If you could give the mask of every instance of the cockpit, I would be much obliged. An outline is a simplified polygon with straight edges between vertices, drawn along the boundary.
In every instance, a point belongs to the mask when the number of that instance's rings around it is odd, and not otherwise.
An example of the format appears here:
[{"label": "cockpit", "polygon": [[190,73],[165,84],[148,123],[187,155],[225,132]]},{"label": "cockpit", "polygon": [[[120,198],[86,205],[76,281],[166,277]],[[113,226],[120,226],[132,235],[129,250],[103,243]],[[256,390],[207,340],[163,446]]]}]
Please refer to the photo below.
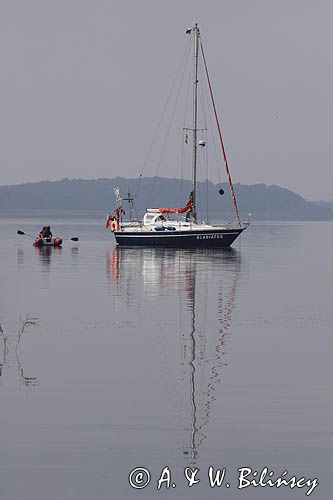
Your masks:
[{"label": "cockpit", "polygon": [[150,212],[146,212],[146,213],[143,220],[144,225],[147,225],[159,223],[166,221],[167,221],[167,219],[163,214]]}]

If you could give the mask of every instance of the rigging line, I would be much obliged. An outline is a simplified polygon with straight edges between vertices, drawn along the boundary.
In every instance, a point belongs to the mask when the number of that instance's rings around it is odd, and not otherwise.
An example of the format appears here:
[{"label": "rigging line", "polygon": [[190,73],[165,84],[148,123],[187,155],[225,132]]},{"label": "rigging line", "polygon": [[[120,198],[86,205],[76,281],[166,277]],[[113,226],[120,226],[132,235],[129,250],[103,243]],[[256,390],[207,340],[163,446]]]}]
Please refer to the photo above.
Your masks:
[{"label": "rigging line", "polygon": [[183,180],[184,160],[184,137],[182,137],[181,157],[181,167],[180,184],[180,200],[178,200],[180,203],[182,198]]},{"label": "rigging line", "polygon": [[[206,213],[205,212],[205,202],[208,201],[204,198],[206,198],[205,188],[207,183],[206,170],[206,150],[205,152],[206,147],[205,147],[202,152],[201,158],[200,161],[200,172],[202,181],[201,194],[201,201],[202,205],[201,206],[202,214]],[[205,219],[207,224],[207,212],[206,214],[206,218]]]},{"label": "rigging line", "polygon": [[[214,155],[214,161],[216,168],[217,173],[217,177],[220,183],[222,184],[221,170],[218,166],[219,160],[218,162],[218,157],[220,157],[221,156],[217,154],[217,148],[215,135],[213,133],[209,133],[212,140]],[[213,120],[212,116],[211,111],[209,106],[207,106],[209,123],[211,126],[211,131],[212,129]]]},{"label": "rigging line", "polygon": [[[206,181],[205,176],[205,152],[202,152],[202,155],[198,154],[198,171],[199,173],[198,178],[201,179],[200,183],[200,187],[198,190],[198,197],[199,205],[201,213],[202,215],[204,212],[205,190]],[[202,158],[203,156],[203,160],[202,162]],[[208,215],[207,218],[208,220]]]},{"label": "rigging line", "polygon": [[208,156],[207,135],[207,131],[206,129],[205,138],[206,143],[204,157],[205,157],[206,175],[206,213],[207,223],[209,223],[209,186],[208,182],[209,176],[209,169]]},{"label": "rigging line", "polygon": [[[186,93],[184,110],[183,121],[183,126],[182,149],[182,159],[181,168],[180,191],[180,196],[182,200],[182,195],[184,175],[185,166],[187,161],[188,155],[185,153],[188,153],[187,149],[184,145],[185,141],[185,137],[187,134],[187,143],[188,141],[188,130],[186,126],[188,118],[187,117],[190,108],[189,103],[190,91],[191,87],[191,83],[193,76],[190,70],[188,73],[188,80],[186,86],[187,91]],[[192,52],[193,37],[191,37],[191,50]]]},{"label": "rigging line", "polygon": [[[218,155],[215,135],[213,132],[214,129],[213,124],[213,120],[212,116],[211,107],[209,104],[209,90],[207,81],[206,77],[202,79],[205,89],[202,93],[204,99],[205,105],[205,110],[208,123],[206,127],[206,139],[208,142],[208,130],[209,132],[209,138],[211,139],[213,146],[214,158],[214,162],[216,169],[217,174],[217,178],[220,184],[223,183],[221,175],[221,170],[219,167],[219,161],[220,155]],[[209,179],[208,174],[207,177]],[[207,170],[208,173],[208,167]]]},{"label": "rigging line", "polygon": [[221,129],[220,124],[218,118],[215,102],[211,85],[205,56],[201,39],[200,42],[200,46],[203,58],[205,69],[209,87],[210,93],[216,121],[218,129],[221,147],[224,159],[227,176],[232,197],[237,217],[239,225],[241,226],[241,222],[237,204],[230,173],[226,154],[223,141]]},{"label": "rigging line", "polygon": [[[201,206],[201,211],[203,215],[204,211],[204,203],[206,200],[206,222],[208,222],[208,180],[207,157],[206,153],[207,151],[207,120],[205,104],[204,97],[203,93],[199,91],[199,99],[202,112],[202,116],[204,117],[204,128],[201,132],[201,139],[204,139],[205,145],[202,151],[202,162],[200,163],[202,184],[202,191],[200,200]],[[205,194],[205,186],[206,188],[206,197]]]},{"label": "rigging line", "polygon": [[192,42],[191,37],[188,42],[184,53],[178,68],[168,96],[165,104],[159,121],[155,129],[152,140],[147,153],[143,166],[141,170],[137,184],[137,188],[134,196],[137,197],[140,187],[140,182],[143,174],[147,165],[148,160],[150,156],[153,145],[162,122],[167,109],[177,81],[180,72],[183,65],[184,60],[188,60]]},{"label": "rigging line", "polygon": [[173,108],[172,112],[171,117],[164,142],[160,158],[156,171],[156,173],[153,179],[152,185],[147,203],[149,205],[151,197],[155,184],[161,165],[166,147],[169,138],[171,127],[180,95],[182,89],[184,78],[185,73],[189,58],[189,54],[190,52],[188,50],[188,55],[180,81],[178,92]]},{"label": "rigging line", "polygon": [[[208,187],[209,183],[208,168],[208,149],[207,145],[208,137],[208,119],[210,119],[210,110],[207,101],[206,93],[203,89],[203,84],[199,89],[198,95],[204,123],[204,127],[201,132],[205,141],[205,144],[203,156],[202,179],[203,184],[202,186],[204,194],[204,189],[206,186],[206,196],[203,195],[203,198],[206,202],[206,218],[207,224],[209,219],[209,208]],[[199,67],[199,77],[201,81],[206,83],[206,79],[202,77],[204,76],[201,64]],[[204,207],[202,203],[202,212],[204,212]],[[213,121],[211,119],[210,123]]]},{"label": "rigging line", "polygon": [[203,179],[202,173],[201,160],[200,154],[197,159],[197,163],[198,177],[197,181],[200,182],[200,186],[198,186],[197,195],[198,201],[198,205],[200,210],[199,213],[201,213],[203,212],[202,207],[202,183],[199,179]]},{"label": "rigging line", "polygon": [[[184,110],[183,127],[185,128],[186,123],[188,119],[188,117],[187,116],[190,109],[189,103],[189,99],[191,87],[191,84],[193,76],[191,72],[192,71],[189,71],[188,76],[188,81],[186,86],[187,90],[186,94]],[[192,49],[192,44],[191,46],[191,51]],[[192,42],[192,37],[191,40]]]},{"label": "rigging line", "polygon": [[202,215],[204,213],[205,191],[206,180],[207,180],[205,176],[205,170],[206,156],[205,149],[198,154],[197,162],[198,178],[198,182],[200,182],[200,186],[198,186],[198,201],[199,211]]},{"label": "rigging line", "polygon": [[[207,141],[208,137],[207,130],[207,115],[210,116],[207,112],[207,107],[209,111],[209,106],[207,106],[206,99],[206,95],[201,85],[199,88],[199,99],[203,117],[204,121],[204,130],[202,131],[205,142],[204,152],[203,157],[203,174],[202,178],[203,182],[203,192],[206,186],[206,218],[207,224],[209,217],[209,210],[208,187],[208,158]],[[201,64],[199,67],[199,77],[202,82],[206,81],[205,80]],[[202,213],[203,211],[203,205],[202,207]],[[203,200],[205,197],[203,195]]]},{"label": "rigging line", "polygon": [[[205,127],[202,127],[207,129],[207,119],[205,97],[202,86],[199,86],[198,91],[199,99],[202,112],[202,116],[204,119],[204,126]],[[204,82],[206,80],[203,78],[204,74],[201,65],[199,65],[199,77],[200,81]]]},{"label": "rigging line", "polygon": [[[206,198],[206,218],[207,224],[209,221],[209,174],[208,151],[208,129],[209,109],[207,95],[203,88],[203,84],[200,89],[200,99],[205,125],[204,138],[205,142],[204,153],[204,166],[205,178],[204,178],[206,190],[205,196]],[[204,73],[201,64],[200,66],[200,77],[203,83],[207,81],[204,77]]]}]

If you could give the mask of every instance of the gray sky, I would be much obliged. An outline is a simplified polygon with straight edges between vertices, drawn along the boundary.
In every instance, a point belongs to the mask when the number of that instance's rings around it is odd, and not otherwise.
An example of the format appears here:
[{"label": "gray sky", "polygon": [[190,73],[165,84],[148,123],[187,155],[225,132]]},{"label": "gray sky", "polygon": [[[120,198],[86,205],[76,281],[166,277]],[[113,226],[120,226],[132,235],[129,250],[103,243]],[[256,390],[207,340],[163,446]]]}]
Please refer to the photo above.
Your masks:
[{"label": "gray sky", "polygon": [[[139,0],[0,0],[0,58],[1,68],[0,91],[1,114],[0,127],[0,185],[45,179],[113,177],[119,175],[127,177],[136,176],[140,171],[187,41],[184,29],[197,21],[200,25],[216,99],[219,105],[225,141],[234,182],[277,184],[291,189],[310,199],[333,199],[332,144],[333,40],[333,2],[328,0]],[[158,174],[171,177],[177,176],[177,162],[171,161],[168,169]],[[155,175],[155,171],[144,171],[145,175]]]}]

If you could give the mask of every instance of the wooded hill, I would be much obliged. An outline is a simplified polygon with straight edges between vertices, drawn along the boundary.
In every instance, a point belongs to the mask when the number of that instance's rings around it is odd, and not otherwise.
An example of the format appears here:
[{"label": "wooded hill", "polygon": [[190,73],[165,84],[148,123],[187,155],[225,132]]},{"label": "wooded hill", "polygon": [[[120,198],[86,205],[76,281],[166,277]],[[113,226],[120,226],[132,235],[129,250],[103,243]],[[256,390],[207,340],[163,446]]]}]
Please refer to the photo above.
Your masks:
[{"label": "wooded hill", "polygon": [[[148,177],[140,179],[127,179],[118,177],[111,179],[86,180],[82,179],[64,179],[57,181],[45,181],[0,187],[0,209],[102,209],[107,211],[113,208],[115,199],[113,189],[118,186],[123,197],[126,197],[129,190],[135,197],[135,206],[140,215],[146,207],[180,207],[185,205],[191,190],[191,181],[156,177]],[[333,220],[333,209],[329,206],[307,201],[299,195],[287,189],[275,185],[267,186],[263,184],[248,185],[236,184],[234,187],[241,216],[245,217],[250,213],[257,219],[321,220]],[[198,183],[197,199],[198,203],[198,209],[202,219],[207,220],[207,204],[212,218],[219,218],[232,217],[234,213],[228,185],[209,182]],[[218,195],[221,188],[225,191],[223,196]],[[124,202],[124,209],[128,208],[128,203]]]}]

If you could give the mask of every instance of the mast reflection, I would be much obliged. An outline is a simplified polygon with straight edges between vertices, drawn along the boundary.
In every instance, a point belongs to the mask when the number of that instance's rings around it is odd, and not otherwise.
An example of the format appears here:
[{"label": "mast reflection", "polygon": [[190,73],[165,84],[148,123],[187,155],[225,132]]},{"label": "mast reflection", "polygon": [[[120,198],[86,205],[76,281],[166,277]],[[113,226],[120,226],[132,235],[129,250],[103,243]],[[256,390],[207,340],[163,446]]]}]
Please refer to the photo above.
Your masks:
[{"label": "mast reflection", "polygon": [[170,295],[170,290],[176,298],[179,318],[180,360],[179,365],[185,398],[181,401],[181,412],[184,419],[184,440],[182,451],[184,459],[194,466],[199,456],[199,450],[206,437],[205,433],[216,398],[216,389],[222,378],[222,371],[225,365],[226,338],[231,335],[232,318],[235,307],[239,280],[242,273],[241,253],[233,249],[194,249],[132,248],[116,247],[106,255],[106,273],[109,282],[120,295],[126,296],[129,303],[140,297],[133,288],[138,282],[138,274],[143,278],[144,298],[158,297],[162,299],[164,294]]},{"label": "mast reflection", "polygon": [[[221,382],[222,368],[227,365],[224,361],[226,337],[231,333],[232,317],[235,306],[238,282],[241,272],[241,254],[231,248],[224,253],[208,250],[204,255],[191,255],[187,262],[189,270],[187,274],[188,280],[188,308],[190,312],[190,318],[188,332],[184,332],[181,337],[184,360],[184,378],[189,386],[190,425],[186,427],[187,441],[183,449],[184,458],[189,461],[191,465],[195,465],[199,456],[199,450],[206,437],[205,433],[214,404],[217,385]],[[209,292],[210,282],[207,276],[205,280],[201,272],[200,282],[198,282],[198,267],[202,266],[202,257],[206,260],[207,267],[214,266],[219,273],[215,277],[215,285],[212,296]]]}]

